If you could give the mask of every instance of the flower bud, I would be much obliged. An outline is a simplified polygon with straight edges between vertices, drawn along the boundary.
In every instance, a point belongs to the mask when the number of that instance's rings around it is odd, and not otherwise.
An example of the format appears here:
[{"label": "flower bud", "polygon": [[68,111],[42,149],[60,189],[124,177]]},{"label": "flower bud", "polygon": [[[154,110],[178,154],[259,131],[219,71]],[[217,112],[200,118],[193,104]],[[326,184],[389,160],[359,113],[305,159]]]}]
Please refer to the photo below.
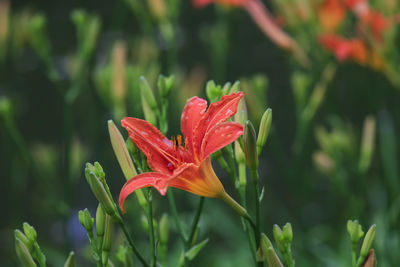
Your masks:
[{"label": "flower bud", "polygon": [[165,212],[161,217],[159,225],[160,238],[160,242],[163,243],[167,243],[169,235],[169,219],[167,214]]},{"label": "flower bud", "polygon": [[362,229],[362,227],[357,220],[351,221],[352,220],[348,220],[347,225],[347,230],[349,234],[352,244],[357,244],[364,235],[364,233]]},{"label": "flower bud", "polygon": [[279,251],[281,251],[281,254],[284,251],[286,251],[286,248],[283,234],[281,228],[277,225],[275,224],[273,227],[273,234],[275,241],[277,244]]},{"label": "flower bud", "polygon": [[156,113],[158,110],[158,106],[156,100],[152,91],[146,79],[142,76],[140,77],[139,88],[140,86],[141,99],[142,107],[144,114],[146,120],[153,125],[156,125],[157,122],[156,117]]},{"label": "flower bud", "polygon": [[116,208],[114,203],[109,196],[106,191],[103,185],[97,177],[94,172],[89,169],[92,169],[91,164],[88,163],[86,166],[85,173],[86,178],[94,194],[98,201],[102,204],[104,209],[106,213],[112,215],[116,213]]},{"label": "flower bud", "polygon": [[24,243],[18,238],[16,236],[15,241],[15,245],[16,253],[21,262],[23,266],[30,267],[35,267],[37,266],[32,257],[28,249]]},{"label": "flower bud", "polygon": [[29,249],[27,250],[32,251],[33,245],[31,241],[27,238],[23,232],[18,229],[17,228],[14,232],[14,235],[15,239],[19,239],[20,241],[24,243],[24,245]]},{"label": "flower bud", "polygon": [[226,82],[221,90],[222,90],[222,95],[228,95],[231,87],[231,83],[230,82]]},{"label": "flower bud", "polygon": [[172,75],[168,77],[166,77],[162,75],[160,75],[158,79],[158,83],[157,83],[159,91],[160,97],[165,98],[166,98],[172,89],[174,82],[174,76]]},{"label": "flower bud", "polygon": [[373,242],[375,238],[376,232],[376,226],[375,224],[371,226],[367,232],[363,241],[362,246],[360,252],[360,258],[363,257],[365,258],[368,254]]},{"label": "flower bud", "polygon": [[83,210],[80,210],[78,213],[78,215],[79,221],[81,225],[85,228],[88,233],[92,233],[93,231],[93,227],[94,219],[92,218],[90,213],[87,208]]},{"label": "flower bud", "polygon": [[238,81],[236,81],[231,87],[228,94],[230,94],[239,92],[240,88],[240,82]]},{"label": "flower bud", "polygon": [[101,204],[99,204],[96,211],[96,234],[98,238],[104,236],[105,226],[105,220],[106,214]]},{"label": "flower bud", "polygon": [[99,162],[95,162],[94,165],[94,172],[95,174],[101,182],[105,183],[105,174],[102,167]]},{"label": "flower bud", "polygon": [[26,236],[31,243],[34,243],[36,241],[37,237],[37,233],[35,229],[30,225],[26,222],[24,222],[23,225],[23,229]]},{"label": "flower bud", "polygon": [[257,153],[259,156],[265,144],[269,134],[271,126],[272,120],[272,111],[269,107],[264,113],[261,119],[258,135],[257,140]]},{"label": "flower bud", "polygon": [[275,251],[270,240],[268,238],[263,232],[261,235],[261,243],[260,241],[262,255],[261,255],[263,260],[268,263],[268,266],[271,267],[283,267],[283,265],[280,260]]},{"label": "flower bud", "polygon": [[256,143],[256,135],[254,127],[251,122],[247,120],[245,125],[244,134],[244,148],[245,152],[246,162],[248,166],[251,170],[256,170],[258,167],[258,159]]},{"label": "flower bud", "polygon": [[114,223],[112,218],[110,215],[106,215],[105,218],[105,226],[104,237],[102,247],[102,261],[104,266],[108,266],[106,264],[108,261],[108,255],[111,248],[112,241],[113,235]]},{"label": "flower bud", "polygon": [[290,223],[286,223],[283,227],[282,232],[285,242],[289,244],[292,242],[293,238],[293,236],[292,227]]},{"label": "flower bud", "polygon": [[73,251],[71,251],[64,265],[64,267],[74,267],[76,266],[75,259],[75,255]]},{"label": "flower bud", "polygon": [[222,97],[222,93],[221,86],[217,86],[214,81],[208,81],[206,85],[206,94],[209,101],[213,103],[214,102],[218,101]]}]

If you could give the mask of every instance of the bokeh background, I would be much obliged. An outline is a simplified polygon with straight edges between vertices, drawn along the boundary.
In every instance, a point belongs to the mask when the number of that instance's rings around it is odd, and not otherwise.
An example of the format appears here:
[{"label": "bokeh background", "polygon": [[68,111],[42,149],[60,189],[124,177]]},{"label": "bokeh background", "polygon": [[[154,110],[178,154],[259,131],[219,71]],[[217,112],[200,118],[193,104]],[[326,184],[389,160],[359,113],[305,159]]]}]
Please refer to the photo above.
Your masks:
[{"label": "bokeh background", "polygon": [[[90,263],[90,252],[85,234],[77,219],[77,211],[86,207],[94,214],[97,204],[84,177],[84,163],[99,161],[105,170],[111,191],[116,198],[125,180],[112,151],[106,125],[107,120],[112,119],[118,123],[125,116],[143,117],[138,82],[142,74],[155,90],[158,74],[175,75],[175,81],[168,114],[170,137],[179,133],[180,113],[187,99],[195,95],[206,97],[205,88],[208,79],[218,84],[240,80],[241,89],[245,91],[249,117],[257,128],[261,117],[267,106],[273,109],[273,124],[269,138],[260,159],[261,183],[265,188],[262,216],[262,229],[271,236],[272,225],[291,222],[294,232],[293,251],[297,266],[349,266],[351,261],[350,243],[346,230],[347,219],[358,219],[366,231],[373,222],[377,225],[377,236],[374,246],[380,266],[395,266],[400,263],[400,195],[399,164],[400,108],[399,3],[394,0],[361,1],[382,18],[365,20],[347,1],[289,0],[260,2],[270,10],[270,20],[297,43],[298,49],[282,49],[263,29],[245,5],[212,4],[199,8],[188,0],[48,1],[0,0],[0,262],[2,266],[17,266],[13,231],[27,221],[37,229],[39,242],[51,266],[61,266],[71,249],[76,251],[81,267]],[[209,237],[210,241],[191,266],[251,266],[251,257],[239,218],[220,200],[206,199],[204,212],[200,221],[201,237]],[[143,214],[132,196],[127,217],[138,245],[143,251],[147,251],[148,242],[141,223]],[[188,223],[193,215],[198,197],[176,189],[179,212]],[[168,256],[169,266],[175,266],[179,256],[180,243],[172,225]],[[166,199],[156,195],[154,202],[156,219],[169,210]],[[214,166],[229,193],[235,189],[224,171],[214,161]],[[116,231],[116,245],[122,239],[121,234]]]}]

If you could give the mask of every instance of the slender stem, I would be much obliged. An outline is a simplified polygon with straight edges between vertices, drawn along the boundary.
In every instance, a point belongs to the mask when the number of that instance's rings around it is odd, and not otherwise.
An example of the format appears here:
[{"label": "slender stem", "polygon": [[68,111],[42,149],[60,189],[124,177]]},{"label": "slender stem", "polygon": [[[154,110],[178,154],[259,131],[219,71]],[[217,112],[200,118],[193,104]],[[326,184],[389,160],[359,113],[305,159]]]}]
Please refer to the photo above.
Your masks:
[{"label": "slender stem", "polygon": [[354,244],[352,244],[352,266],[355,267],[357,263],[357,250],[358,244],[356,243]]},{"label": "slender stem", "polygon": [[256,247],[258,248],[260,244],[260,235],[261,237],[260,230],[260,210],[259,191],[259,176],[258,171],[257,169],[253,169],[252,171],[251,169],[251,177],[252,175],[254,194],[253,192],[255,199],[255,215],[256,213],[255,231]]},{"label": "slender stem", "polygon": [[185,233],[182,228],[177,210],[175,202],[174,195],[172,190],[168,190],[167,194],[169,202],[169,203],[174,220],[179,234],[183,242],[186,242],[187,238],[186,234]]},{"label": "slender stem", "polygon": [[151,266],[154,267],[156,266],[156,246],[154,230],[153,218],[152,205],[152,190],[153,189],[149,188],[148,193],[148,202],[147,209],[148,207],[147,214],[147,218],[149,225],[149,234],[151,246]]},{"label": "slender stem", "polygon": [[204,197],[200,197],[199,203],[193,221],[189,237],[187,241],[190,245],[192,243],[197,227],[203,207],[205,198]]},{"label": "slender stem", "polygon": [[148,267],[149,267],[145,260],[139,252],[135,245],[134,244],[133,240],[128,231],[125,225],[125,224],[122,219],[118,221],[118,222],[124,233],[126,238],[134,253],[138,258],[140,262],[141,262],[143,266]]}]

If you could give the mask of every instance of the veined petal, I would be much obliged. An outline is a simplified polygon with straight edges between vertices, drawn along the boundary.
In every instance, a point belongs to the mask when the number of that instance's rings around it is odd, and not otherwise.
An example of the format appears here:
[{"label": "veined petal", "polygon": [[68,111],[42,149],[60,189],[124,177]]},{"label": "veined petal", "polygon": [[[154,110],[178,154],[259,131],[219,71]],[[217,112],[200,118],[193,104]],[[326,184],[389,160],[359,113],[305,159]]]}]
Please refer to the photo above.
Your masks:
[{"label": "veined petal", "polygon": [[167,191],[168,185],[169,176],[160,173],[152,172],[146,172],[148,173],[143,173],[136,176],[127,181],[120,191],[119,200],[119,206],[123,213],[125,213],[124,204],[126,197],[135,191],[135,190],[147,187],[153,186],[159,191],[161,195],[165,195]]},{"label": "veined petal", "polygon": [[237,107],[240,100],[244,95],[243,91],[225,96],[222,96],[221,100],[210,105],[206,112],[202,117],[195,129],[195,134],[193,137],[193,143],[194,151],[195,155],[199,155],[201,151],[202,142],[205,135],[210,129],[219,123],[224,122],[232,116],[237,112]]},{"label": "veined petal", "polygon": [[173,163],[178,161],[176,155],[176,150],[174,149],[173,142],[167,138],[157,129],[152,125],[146,121],[139,119],[127,117],[121,121],[121,125],[127,129],[129,133],[131,139],[146,156],[150,168],[163,174],[172,175],[172,167]]},{"label": "veined petal", "polygon": [[189,192],[195,194],[202,196],[209,197],[219,197],[224,191],[223,186],[218,178],[215,173],[212,167],[210,158],[208,158],[202,162],[200,166],[192,164],[173,179],[170,180],[169,186],[175,187]]},{"label": "veined petal", "polygon": [[243,134],[243,127],[240,123],[232,122],[226,122],[215,125],[212,129],[208,131],[204,137],[202,144],[201,150],[201,154],[202,158],[207,158],[211,154],[220,149],[233,142]]},{"label": "veined petal", "polygon": [[207,101],[201,98],[197,97],[193,97],[189,100],[188,100],[183,110],[181,118],[181,130],[184,136],[185,140],[186,148],[193,152],[192,142],[195,128],[198,123],[204,114],[207,107]]}]

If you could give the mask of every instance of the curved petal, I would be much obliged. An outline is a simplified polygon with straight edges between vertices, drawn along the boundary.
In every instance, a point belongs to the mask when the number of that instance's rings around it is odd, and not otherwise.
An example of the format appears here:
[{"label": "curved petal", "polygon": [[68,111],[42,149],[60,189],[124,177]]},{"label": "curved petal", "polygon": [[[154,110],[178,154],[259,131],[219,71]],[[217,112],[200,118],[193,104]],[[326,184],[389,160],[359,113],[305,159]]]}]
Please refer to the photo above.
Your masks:
[{"label": "curved petal", "polygon": [[215,126],[209,131],[206,134],[203,140],[201,150],[201,154],[202,158],[207,158],[211,154],[231,143],[241,136],[243,133],[243,127],[240,123],[232,122],[224,122],[226,123],[221,123]]},{"label": "curved petal", "polygon": [[136,190],[139,189],[152,186],[156,188],[160,193],[161,195],[165,195],[167,191],[169,177],[160,173],[152,172],[146,172],[148,173],[143,173],[136,176],[127,181],[122,188],[120,192],[119,199],[119,206],[123,213],[125,213],[124,204],[126,197]]},{"label": "curved petal", "polygon": [[169,186],[175,187],[189,192],[198,195],[208,197],[219,197],[224,191],[223,186],[218,178],[215,173],[212,167],[210,158],[208,158],[202,162],[200,166],[192,164],[170,181]]},{"label": "curved petal", "polygon": [[211,128],[220,123],[227,120],[237,112],[237,108],[239,100],[244,96],[244,92],[239,92],[224,96],[223,95],[220,101],[211,104],[206,113],[202,117],[197,126],[195,130],[195,134],[193,137],[193,143],[194,151],[195,155],[199,155],[201,150],[203,139],[205,135]]},{"label": "curved petal", "polygon": [[127,129],[132,140],[138,147],[146,156],[150,168],[161,173],[168,175],[172,174],[173,167],[174,163],[178,162],[176,150],[174,148],[173,142],[167,138],[156,128],[146,121],[139,119],[127,117],[121,121],[121,125]]},{"label": "curved petal", "polygon": [[184,136],[185,140],[186,148],[193,152],[192,142],[195,128],[198,123],[204,114],[207,107],[207,101],[201,98],[197,97],[193,97],[189,100],[188,100],[183,110],[181,118],[181,130]]}]

